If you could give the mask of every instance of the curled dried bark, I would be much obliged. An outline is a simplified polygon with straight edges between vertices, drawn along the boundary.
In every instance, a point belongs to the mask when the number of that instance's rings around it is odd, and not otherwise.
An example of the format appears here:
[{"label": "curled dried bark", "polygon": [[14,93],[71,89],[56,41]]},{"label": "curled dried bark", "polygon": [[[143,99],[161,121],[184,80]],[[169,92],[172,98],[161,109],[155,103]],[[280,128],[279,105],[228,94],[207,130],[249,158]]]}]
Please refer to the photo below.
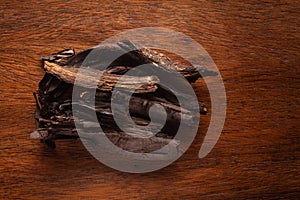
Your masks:
[{"label": "curled dried bark", "polygon": [[[86,136],[91,139],[93,135],[97,132],[97,128],[100,124],[104,131],[106,136],[116,145],[128,151],[137,152],[150,152],[159,149],[169,143],[176,134],[179,125],[182,118],[188,119],[191,123],[195,117],[194,108],[199,106],[201,114],[206,114],[207,109],[203,103],[199,102],[199,105],[190,105],[190,109],[186,110],[181,108],[175,95],[169,90],[160,85],[160,80],[154,73],[150,77],[147,73],[139,72],[142,76],[129,76],[124,74],[130,70],[142,64],[150,64],[158,69],[167,73],[173,73],[175,69],[190,82],[193,82],[202,76],[215,74],[203,67],[198,67],[184,66],[171,60],[163,54],[137,45],[129,41],[123,41],[116,44],[104,45],[88,49],[76,54],[73,49],[68,49],[46,57],[42,57],[43,64],[43,68],[46,72],[39,84],[39,88],[34,94],[36,101],[37,109],[36,113],[37,129],[31,133],[31,138],[40,139],[53,148],[55,147],[54,140],[61,139],[78,138],[77,128],[87,132]],[[132,118],[135,123],[139,125],[146,125],[150,123],[150,120],[148,112],[151,106],[158,104],[165,108],[167,115],[167,119],[166,123],[159,133],[154,136],[147,138],[140,138],[125,134],[117,125],[114,120],[111,109],[111,102],[112,92],[121,76],[123,81],[117,85],[122,89],[117,95],[117,99],[124,100],[129,97],[125,94],[134,88],[134,92],[130,99],[129,109]],[[80,127],[75,127],[72,106],[79,107],[76,111],[85,116],[85,120],[81,121]],[[138,130],[133,127],[128,127],[128,130],[135,135],[140,136],[149,134],[147,132]],[[74,87],[80,88],[74,94],[80,97],[76,102],[72,100],[72,91]],[[111,63],[109,56],[112,52],[121,55]],[[178,152],[178,145],[179,141],[172,141],[171,146],[175,152]],[[96,112],[97,120],[90,115],[91,111]],[[96,54],[92,59],[86,59],[91,53]],[[162,111],[157,110],[154,116],[160,116]],[[95,105],[92,105],[91,98],[95,98]],[[189,102],[189,97],[186,95],[185,99]],[[96,93],[92,91],[96,86]],[[201,74],[198,72],[201,68]],[[136,88],[137,84],[141,86]]]}]

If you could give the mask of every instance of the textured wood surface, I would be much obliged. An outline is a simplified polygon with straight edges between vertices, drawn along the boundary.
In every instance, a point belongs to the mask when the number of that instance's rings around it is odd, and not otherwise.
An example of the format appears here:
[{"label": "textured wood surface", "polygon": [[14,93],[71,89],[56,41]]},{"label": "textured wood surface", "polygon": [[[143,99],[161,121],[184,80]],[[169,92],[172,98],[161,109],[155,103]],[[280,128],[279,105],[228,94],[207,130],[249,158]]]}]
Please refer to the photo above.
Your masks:
[{"label": "textured wood surface", "polygon": [[[279,1],[252,1],[248,2],[236,1],[180,1],[176,2],[144,1],[85,1],[75,0],[66,2],[53,0],[37,1],[21,1],[1,0],[0,5],[1,9],[0,28],[0,145],[1,149],[0,174],[0,199],[56,199],[60,198],[123,199],[271,199],[285,198],[294,199],[300,196],[300,160],[299,109],[300,89],[299,70],[300,54],[299,29],[300,7],[299,2],[287,0]],[[228,99],[227,117],[223,132],[216,146],[208,156],[202,159],[198,159],[198,151],[209,123],[209,115],[201,118],[201,125],[196,139],[190,148],[181,158],[171,165],[156,172],[145,174],[130,174],[118,172],[103,165],[93,158],[85,149],[79,140],[63,141],[58,142],[56,151],[49,150],[38,141],[29,139],[29,133],[35,129],[34,112],[35,106],[32,94],[36,89],[38,81],[42,78],[43,72],[40,67],[40,56],[55,52],[67,47],[73,47],[80,50],[96,45],[105,39],[124,30],[146,26],[160,26],[183,32],[199,42],[210,54],[219,68],[224,80]],[[202,81],[197,81],[194,87],[198,95],[202,94],[203,102],[209,102],[209,96]]]}]

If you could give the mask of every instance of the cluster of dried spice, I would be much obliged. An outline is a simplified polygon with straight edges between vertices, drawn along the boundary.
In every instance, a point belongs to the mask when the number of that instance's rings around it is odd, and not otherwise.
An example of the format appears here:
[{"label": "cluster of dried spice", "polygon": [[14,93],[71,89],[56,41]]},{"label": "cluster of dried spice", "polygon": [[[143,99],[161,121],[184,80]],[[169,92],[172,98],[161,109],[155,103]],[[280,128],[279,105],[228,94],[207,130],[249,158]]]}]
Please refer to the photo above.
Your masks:
[{"label": "cluster of dried spice", "polygon": [[[76,54],[73,49],[68,49],[42,58],[43,68],[46,72],[42,80],[40,81],[38,90],[34,93],[37,108],[36,113],[37,129],[31,133],[31,138],[39,139],[47,144],[50,148],[55,148],[54,140],[61,139],[78,138],[78,129],[82,128],[83,131],[88,128],[92,133],[100,124],[107,137],[116,145],[126,150],[134,152],[150,152],[159,148],[169,143],[174,137],[176,133],[182,117],[187,117],[192,121],[196,114],[188,110],[181,109],[176,96],[166,88],[159,84],[159,80],[155,73],[164,73],[174,78],[174,74],[171,69],[175,69],[190,82],[194,82],[202,76],[206,76],[215,75],[215,73],[203,67],[199,67],[185,66],[174,62],[163,54],[147,48],[139,46],[129,41],[122,41],[115,44],[103,45],[88,49]],[[139,82],[144,84],[140,87],[136,88],[133,94],[130,98],[129,110],[133,121],[138,125],[146,125],[150,123],[149,108],[155,104],[159,104],[164,107],[167,114],[167,121],[159,133],[149,138],[144,138],[134,137],[123,132],[114,121],[113,115],[111,109],[111,98],[112,92],[116,83],[122,76],[121,92],[118,93],[120,101],[125,98],[128,98],[126,94],[126,89],[133,89]],[[138,76],[130,76],[125,73],[144,64],[149,64],[158,69],[153,72],[149,72],[140,71]],[[72,106],[79,106],[78,112],[85,117],[81,123],[82,127],[75,126]],[[207,110],[204,104],[200,103],[196,105],[191,105],[191,110],[196,107],[200,109],[200,114],[206,114]],[[72,95],[75,79],[77,89],[73,91],[78,93],[79,99],[74,102]],[[145,134],[143,131],[128,127],[134,135],[141,135]],[[88,69],[89,73],[78,73],[78,69]],[[111,55],[121,55],[111,63]],[[91,111],[96,113],[97,119],[90,115]],[[94,76],[101,73],[101,79],[99,80]],[[159,116],[161,111],[157,110],[154,116]],[[94,105],[90,105],[92,97],[94,100]],[[181,84],[187,84],[186,80]],[[189,101],[188,95],[185,99]]]}]

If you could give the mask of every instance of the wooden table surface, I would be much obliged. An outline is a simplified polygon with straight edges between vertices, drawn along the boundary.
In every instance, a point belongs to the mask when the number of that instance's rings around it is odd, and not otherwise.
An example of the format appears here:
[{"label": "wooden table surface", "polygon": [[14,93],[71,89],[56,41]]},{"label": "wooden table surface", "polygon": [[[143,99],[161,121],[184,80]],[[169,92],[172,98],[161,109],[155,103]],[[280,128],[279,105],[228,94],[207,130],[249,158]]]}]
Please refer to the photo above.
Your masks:
[{"label": "wooden table surface", "polygon": [[[1,199],[63,199],[76,198],[103,199],[277,199],[297,199],[300,195],[300,146],[299,123],[300,75],[299,64],[300,30],[299,26],[300,8],[299,2],[290,0],[274,1],[217,1],[213,0],[168,2],[154,1],[87,1],[76,0],[65,2],[56,0],[34,1],[23,1],[1,0],[0,5],[1,9],[0,28],[0,143],[1,147],[0,178]],[[195,141],[185,154],[173,164],[156,172],[144,174],[133,174],[123,173],[109,168],[92,157],[79,140],[59,141],[55,150],[50,150],[38,141],[29,139],[29,133],[35,129],[34,113],[35,105],[32,93],[37,89],[37,85],[43,74],[40,64],[40,56],[49,54],[67,47],[73,47],[78,50],[93,46],[110,37],[127,29],[147,26],[158,26],[180,31],[196,40],[209,52],[219,69],[224,80],[228,101],[226,122],[221,136],[217,144],[210,154],[202,159],[198,159],[198,152],[209,123],[210,115],[201,118],[201,124]],[[205,90],[205,84],[200,79],[194,86],[198,95]],[[209,94],[204,92],[203,101],[209,103]]]}]

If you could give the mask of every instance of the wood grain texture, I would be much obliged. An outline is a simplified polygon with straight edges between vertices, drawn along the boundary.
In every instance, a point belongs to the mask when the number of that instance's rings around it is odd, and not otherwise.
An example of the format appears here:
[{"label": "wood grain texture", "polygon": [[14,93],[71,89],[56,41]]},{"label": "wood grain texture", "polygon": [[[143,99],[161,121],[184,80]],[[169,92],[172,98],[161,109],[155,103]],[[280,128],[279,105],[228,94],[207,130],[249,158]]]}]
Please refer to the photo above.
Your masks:
[{"label": "wood grain texture", "polygon": [[[56,0],[34,1],[21,1],[1,0],[0,5],[0,85],[0,144],[1,150],[0,173],[0,199],[59,199],[79,198],[102,199],[279,199],[297,199],[300,195],[300,154],[299,115],[300,85],[299,54],[300,40],[299,29],[300,7],[299,2],[290,0],[276,1],[217,1],[213,0],[168,2],[131,0],[127,1],[87,1],[74,0],[66,2]],[[36,140],[30,140],[28,133],[35,129],[34,114],[35,106],[32,94],[36,89],[38,81],[42,78],[43,72],[40,67],[40,56],[49,54],[70,47],[81,50],[96,45],[105,39],[124,30],[146,26],[160,26],[183,32],[199,42],[210,54],[219,68],[225,83],[228,101],[227,117],[223,132],[216,146],[208,156],[202,159],[198,159],[198,151],[209,123],[209,115],[202,118],[197,138],[189,149],[178,161],[159,171],[146,174],[130,174],[118,172],[103,165],[93,158],[85,149],[79,140],[59,141],[55,151],[50,150]],[[204,102],[209,102],[209,96],[202,81],[197,81],[193,86]]]}]

